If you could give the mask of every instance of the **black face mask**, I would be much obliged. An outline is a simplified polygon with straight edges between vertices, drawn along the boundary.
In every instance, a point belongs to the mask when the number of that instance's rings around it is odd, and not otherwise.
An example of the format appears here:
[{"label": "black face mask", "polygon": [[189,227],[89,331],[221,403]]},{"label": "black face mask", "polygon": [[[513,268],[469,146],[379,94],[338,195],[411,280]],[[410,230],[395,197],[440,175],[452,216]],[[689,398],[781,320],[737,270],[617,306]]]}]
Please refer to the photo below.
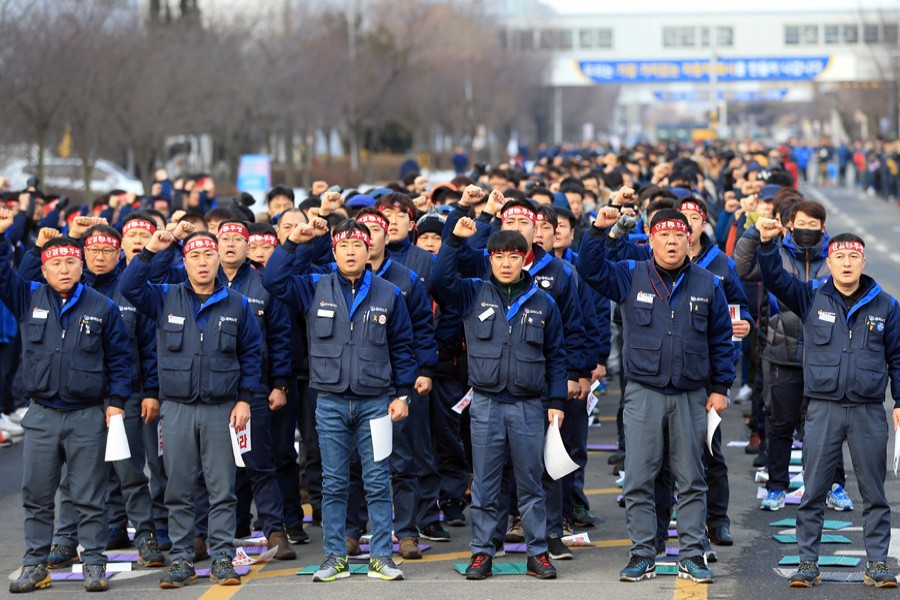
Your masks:
[{"label": "black face mask", "polygon": [[819,244],[823,237],[823,232],[818,229],[810,229],[794,228],[792,232],[792,237],[797,246],[807,248],[813,247]]}]

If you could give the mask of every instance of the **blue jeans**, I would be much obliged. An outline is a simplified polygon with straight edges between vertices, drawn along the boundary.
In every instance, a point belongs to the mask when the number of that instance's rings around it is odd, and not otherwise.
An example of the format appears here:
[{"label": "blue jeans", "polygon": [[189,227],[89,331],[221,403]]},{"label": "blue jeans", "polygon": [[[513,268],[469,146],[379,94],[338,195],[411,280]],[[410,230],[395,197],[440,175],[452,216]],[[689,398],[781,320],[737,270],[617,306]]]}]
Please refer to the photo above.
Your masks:
[{"label": "blue jeans", "polygon": [[351,456],[354,444],[360,455],[372,534],[370,545],[372,557],[383,557],[391,555],[392,510],[390,488],[391,483],[388,460],[374,461],[369,420],[387,415],[389,400],[387,396],[358,399],[352,399],[320,392],[316,409],[316,427],[322,459],[323,496],[322,505],[323,544],[326,555],[346,556],[346,545],[344,531],[346,520]]}]

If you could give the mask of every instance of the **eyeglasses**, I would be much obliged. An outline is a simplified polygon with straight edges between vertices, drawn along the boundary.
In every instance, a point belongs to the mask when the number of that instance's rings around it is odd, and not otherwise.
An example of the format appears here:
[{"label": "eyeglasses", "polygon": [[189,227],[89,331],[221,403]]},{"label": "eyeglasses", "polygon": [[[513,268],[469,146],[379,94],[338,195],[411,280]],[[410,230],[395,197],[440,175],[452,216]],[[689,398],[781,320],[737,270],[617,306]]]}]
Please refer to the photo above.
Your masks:
[{"label": "eyeglasses", "polygon": [[85,250],[86,254],[95,257],[101,255],[101,254],[106,257],[110,257],[118,253],[118,250],[113,248],[102,248],[90,247]]}]

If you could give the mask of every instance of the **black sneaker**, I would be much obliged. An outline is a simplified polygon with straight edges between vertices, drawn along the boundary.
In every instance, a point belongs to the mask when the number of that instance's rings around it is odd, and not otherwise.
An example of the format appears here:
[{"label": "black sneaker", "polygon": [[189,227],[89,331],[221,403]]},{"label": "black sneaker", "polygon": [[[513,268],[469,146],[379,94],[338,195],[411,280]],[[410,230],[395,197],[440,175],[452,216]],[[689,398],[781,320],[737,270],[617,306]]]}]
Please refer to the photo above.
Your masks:
[{"label": "black sneaker", "polygon": [[299,526],[289,527],[285,530],[287,534],[289,542],[293,544],[307,544],[310,540],[309,535],[305,531],[302,525]]},{"label": "black sneaker", "polygon": [[127,530],[123,528],[113,527],[108,527],[108,535],[106,549],[108,550],[123,549],[131,547],[131,541],[128,536]]},{"label": "black sneaker", "polygon": [[763,467],[767,466],[768,462],[767,454],[765,451],[761,450],[759,454],[757,454],[752,463],[753,467]]},{"label": "black sneaker", "polygon": [[138,543],[138,564],[145,567],[156,568],[165,566],[165,558],[160,550],[155,534],[149,533],[141,537]]},{"label": "black sneaker", "polygon": [[223,552],[217,556],[212,565],[210,573],[210,583],[228,586],[233,585],[240,585],[241,579],[235,570],[232,562],[232,558]]},{"label": "black sneaker", "polygon": [[64,568],[72,565],[78,558],[77,547],[65,544],[52,544],[47,565],[49,569],[55,569]]},{"label": "black sneaker", "polygon": [[574,556],[571,550],[561,539],[558,535],[552,534],[547,537],[548,551],[550,557],[555,560],[570,560],[574,558]]},{"label": "black sneaker", "polygon": [[547,552],[534,556],[529,556],[526,565],[527,570],[525,574],[541,579],[555,579],[557,576],[557,571],[550,561],[550,559]]},{"label": "black sneaker", "polygon": [[590,512],[586,506],[576,504],[573,508],[574,517],[572,523],[579,527],[591,527],[597,523],[597,516]]},{"label": "black sneaker", "polygon": [[452,499],[444,501],[441,505],[441,509],[444,515],[445,520],[443,521],[449,526],[458,527],[465,526],[466,520],[464,513],[465,503],[459,500]]},{"label": "black sneaker", "polygon": [[821,584],[821,575],[817,563],[812,561],[802,561],[799,566],[797,572],[790,577],[789,584],[790,587],[812,587]]},{"label": "black sneaker", "polygon": [[432,541],[449,542],[450,540],[450,535],[448,531],[443,528],[439,522],[435,522],[419,530],[421,537]]},{"label": "black sneaker", "polygon": [[11,593],[24,593],[51,587],[51,576],[46,564],[42,563],[35,565],[23,566],[18,578],[10,583],[9,589]]},{"label": "black sneaker", "polygon": [[99,592],[108,590],[108,581],[106,577],[106,569],[105,565],[89,564],[82,564],[83,581],[85,590],[89,592]]},{"label": "black sneaker", "polygon": [[197,580],[196,572],[192,563],[183,559],[174,559],[169,568],[160,580],[160,587],[164,589],[169,589],[180,588],[189,585],[195,584]]},{"label": "black sneaker", "polygon": [[466,570],[465,575],[467,580],[483,580],[492,575],[492,558],[486,553],[478,553],[472,556],[470,563]]},{"label": "black sneaker", "polygon": [[252,533],[251,526],[248,524],[237,524],[235,532],[235,538],[240,539],[244,539],[250,537]]},{"label": "black sneaker", "polygon": [[882,561],[868,562],[864,575],[864,581],[865,585],[872,586],[879,588],[897,588],[897,577],[891,573],[888,568],[886,562]]},{"label": "black sneaker", "polygon": [[655,559],[641,556],[633,554],[625,568],[620,571],[619,580],[625,582],[635,582],[656,577],[656,570]]}]

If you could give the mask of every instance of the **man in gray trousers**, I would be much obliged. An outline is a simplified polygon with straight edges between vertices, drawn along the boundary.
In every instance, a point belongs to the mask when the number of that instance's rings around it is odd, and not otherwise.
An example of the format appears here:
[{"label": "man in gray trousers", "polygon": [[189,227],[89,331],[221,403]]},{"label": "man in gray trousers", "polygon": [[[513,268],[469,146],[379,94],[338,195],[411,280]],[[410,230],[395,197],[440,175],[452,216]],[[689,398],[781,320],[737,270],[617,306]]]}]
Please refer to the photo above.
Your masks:
[{"label": "man in gray trousers", "polygon": [[175,241],[172,232],[157,230],[141,253],[123,272],[121,286],[122,294],[139,310],[157,322],[161,416],[164,420],[163,437],[163,457],[168,479],[166,502],[169,509],[169,529],[173,544],[170,554],[171,565],[160,581],[161,588],[176,588],[197,582],[192,560],[194,555],[194,489],[198,471],[202,469],[210,499],[209,538],[213,560],[210,581],[224,585],[239,585],[241,580],[233,568],[236,498],[234,489],[236,472],[229,431],[229,423],[237,430],[248,423],[253,399],[261,378],[261,333],[247,298],[217,281],[219,266],[217,237],[207,232],[194,232],[184,240],[184,265],[188,280],[178,285],[148,283],[152,257]]}]

